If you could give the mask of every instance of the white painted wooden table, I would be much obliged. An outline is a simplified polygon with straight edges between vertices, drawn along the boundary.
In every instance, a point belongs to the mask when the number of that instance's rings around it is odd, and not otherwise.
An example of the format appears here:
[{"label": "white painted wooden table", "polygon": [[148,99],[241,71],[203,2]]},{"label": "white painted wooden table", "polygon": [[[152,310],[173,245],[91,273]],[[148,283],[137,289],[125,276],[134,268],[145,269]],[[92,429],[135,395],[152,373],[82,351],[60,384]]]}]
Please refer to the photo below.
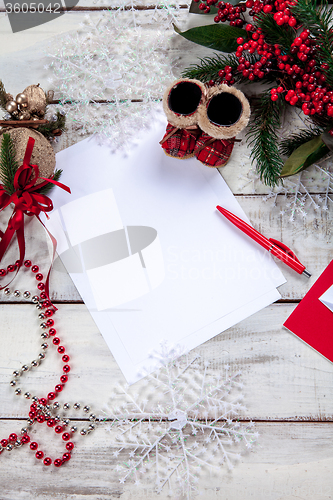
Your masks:
[{"label": "white painted wooden table", "polygon": [[[292,223],[270,204],[262,202],[268,188],[262,187],[259,195],[251,195],[251,187],[239,188],[239,150],[235,149],[232,160],[221,172],[255,227],[264,233],[285,242],[299,255],[312,273],[310,281],[282,267],[288,282],[280,288],[282,300],[214,338],[197,349],[203,360],[209,360],[218,372],[225,363],[242,370],[245,387],[245,403],[248,408],[243,420],[253,419],[261,436],[251,452],[245,454],[232,472],[222,468],[217,478],[201,477],[200,486],[204,500],[219,498],[225,500],[327,500],[333,497],[333,423],[333,365],[311,349],[282,327],[284,321],[333,257],[332,246],[332,210]],[[130,482],[123,485],[114,469],[115,461],[103,424],[92,435],[80,441],[70,462],[58,470],[41,466],[27,447],[0,456],[0,500],[77,500],[90,499],[94,500],[148,498],[167,498],[167,490],[158,496],[152,488],[140,490]],[[116,384],[125,380],[67,274],[59,267],[52,275],[52,298],[59,307],[58,320],[64,342],[73,359],[70,384],[61,400],[89,402],[97,413],[103,407]],[[18,430],[25,424],[28,402],[14,396],[9,384],[13,370],[35,357],[38,332],[31,327],[36,319],[30,305],[2,294],[0,300],[0,438]],[[42,87],[48,88],[43,45],[55,35],[78,29],[84,15],[82,8],[89,10],[97,9],[87,0],[82,0],[77,8],[57,21],[12,35],[6,14],[0,12],[0,75],[9,91],[15,95],[29,84],[40,82]],[[48,261],[44,233],[38,225],[31,221],[27,229],[28,241],[27,254],[45,268]],[[44,393],[55,382],[54,363],[48,360],[26,382],[30,392]],[[178,70],[206,52],[176,36],[172,51],[179,54]],[[24,273],[14,286],[22,289],[30,285]],[[49,440],[39,429],[35,439],[45,444]],[[5,227],[7,217],[4,213],[0,218],[0,230]],[[74,423],[78,418],[73,409],[70,414]],[[284,201],[279,197],[277,202],[282,208]],[[91,15],[99,16],[100,12],[95,10]]]}]

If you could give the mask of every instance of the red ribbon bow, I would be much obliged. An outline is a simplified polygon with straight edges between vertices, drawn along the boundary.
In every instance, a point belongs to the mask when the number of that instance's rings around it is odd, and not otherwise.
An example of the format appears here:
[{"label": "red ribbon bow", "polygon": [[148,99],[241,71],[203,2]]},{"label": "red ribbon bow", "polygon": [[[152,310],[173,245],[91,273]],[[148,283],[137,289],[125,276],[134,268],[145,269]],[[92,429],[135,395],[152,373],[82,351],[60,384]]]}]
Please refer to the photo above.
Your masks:
[{"label": "red ribbon bow", "polygon": [[[0,243],[0,263],[4,255],[15,232],[16,232],[20,255],[17,264],[16,275],[23,262],[25,254],[24,221],[24,214],[28,216],[36,216],[48,233],[53,244],[53,259],[55,254],[57,241],[47,229],[39,217],[40,213],[43,212],[47,215],[53,208],[52,199],[36,191],[49,183],[55,184],[69,193],[71,193],[70,188],[52,179],[39,177],[39,169],[37,165],[31,165],[30,162],[35,140],[29,136],[24,158],[23,163],[16,172],[14,178],[14,184],[15,192],[10,195],[5,191],[3,185],[0,185],[0,212],[13,202],[15,207],[9,221],[5,232],[0,231],[1,242]],[[47,277],[45,285],[45,292],[49,297],[49,277],[52,265],[52,262]],[[36,185],[36,181],[43,178],[44,182]],[[0,288],[4,289],[8,284]]]}]

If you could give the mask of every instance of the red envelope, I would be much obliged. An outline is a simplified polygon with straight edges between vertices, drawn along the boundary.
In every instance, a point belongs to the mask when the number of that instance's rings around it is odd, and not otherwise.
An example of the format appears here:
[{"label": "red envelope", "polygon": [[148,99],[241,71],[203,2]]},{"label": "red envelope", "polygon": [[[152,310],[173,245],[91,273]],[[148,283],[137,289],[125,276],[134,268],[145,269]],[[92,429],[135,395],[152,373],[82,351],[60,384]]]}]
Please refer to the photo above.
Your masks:
[{"label": "red envelope", "polygon": [[333,283],[333,260],[329,265],[317,280],[303,299],[286,321],[284,326],[306,343],[333,363],[333,313],[318,299]]}]

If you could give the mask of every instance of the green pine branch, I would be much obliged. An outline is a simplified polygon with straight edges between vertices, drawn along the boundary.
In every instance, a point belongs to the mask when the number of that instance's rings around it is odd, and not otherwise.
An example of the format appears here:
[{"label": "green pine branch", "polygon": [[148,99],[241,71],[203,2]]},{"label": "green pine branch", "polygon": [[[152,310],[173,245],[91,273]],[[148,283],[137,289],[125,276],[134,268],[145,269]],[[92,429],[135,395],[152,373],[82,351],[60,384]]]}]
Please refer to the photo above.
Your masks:
[{"label": "green pine branch", "polygon": [[256,105],[252,114],[250,124],[248,125],[247,140],[251,150],[250,155],[252,159],[252,164],[255,160],[257,165],[257,170],[261,180],[267,185],[272,186],[276,185],[280,182],[279,177],[283,164],[283,162],[279,153],[277,130],[280,125],[280,120],[281,112],[285,103],[283,97],[274,102],[271,99],[270,89],[260,95],[258,104]]},{"label": "green pine branch", "polygon": [[221,79],[217,73],[227,65],[231,66],[233,70],[233,74],[235,75],[235,80],[238,81],[241,79],[239,75],[235,74],[236,69],[239,64],[238,59],[232,54],[227,56],[216,55],[213,57],[207,57],[200,59],[200,64],[193,64],[184,70],[182,74],[183,78],[197,79],[205,83],[209,82],[211,80],[217,81]]},{"label": "green pine branch", "polygon": [[280,152],[281,154],[289,157],[295,150],[303,144],[311,140],[324,132],[324,128],[315,127],[317,128],[303,129],[297,133],[292,135],[285,139],[281,141],[280,146]]},{"label": "green pine branch", "polygon": [[17,170],[19,166],[15,158],[15,148],[14,143],[9,133],[3,133],[2,138],[0,156],[0,180],[5,190],[9,194],[13,194],[15,190],[14,187],[14,177]]},{"label": "green pine branch", "polygon": [[5,88],[3,83],[0,79],[0,105],[3,110],[6,111],[6,103],[7,101]]},{"label": "green pine branch", "polygon": [[294,16],[302,22],[303,29],[308,29],[312,36],[316,38],[318,60],[322,63],[328,64],[328,70],[325,71],[326,77],[326,82],[333,87],[333,60],[332,56],[333,38],[333,33],[331,29],[333,21],[333,7],[329,8],[326,0],[322,0],[317,6],[316,0],[298,0],[297,4],[290,7],[291,10]]},{"label": "green pine branch", "polygon": [[[49,182],[47,184],[36,191],[37,192],[41,194],[47,194],[55,185]],[[63,171],[61,169],[57,169],[52,177],[52,180],[58,181],[60,178]]]},{"label": "green pine branch", "polygon": [[[239,62],[235,55],[231,54],[227,56],[217,55],[217,54],[213,57],[207,57],[200,59],[200,64],[193,64],[184,70],[181,76],[185,78],[197,79],[207,84],[211,80],[218,83],[221,79],[217,73],[227,65],[231,66],[232,69],[232,73],[236,83],[248,84],[253,82],[242,76],[242,73],[237,70]],[[273,73],[266,74],[264,78],[260,79],[260,83],[270,83],[275,81],[275,75]],[[244,54],[244,58],[249,61],[252,65],[259,60],[255,55],[248,54]]]},{"label": "green pine branch", "polygon": [[47,138],[54,137],[53,131],[57,130],[61,130],[63,133],[65,130],[65,125],[66,119],[65,115],[62,115],[58,110],[56,116],[56,121],[51,121],[46,124],[42,125],[39,126],[37,130]]},{"label": "green pine branch", "polygon": [[255,22],[257,27],[260,28],[265,36],[265,41],[271,45],[278,44],[285,50],[289,52],[291,44],[296,36],[296,31],[291,27],[287,25],[278,26],[275,21],[272,14],[268,13],[266,14],[262,12],[256,18]]}]

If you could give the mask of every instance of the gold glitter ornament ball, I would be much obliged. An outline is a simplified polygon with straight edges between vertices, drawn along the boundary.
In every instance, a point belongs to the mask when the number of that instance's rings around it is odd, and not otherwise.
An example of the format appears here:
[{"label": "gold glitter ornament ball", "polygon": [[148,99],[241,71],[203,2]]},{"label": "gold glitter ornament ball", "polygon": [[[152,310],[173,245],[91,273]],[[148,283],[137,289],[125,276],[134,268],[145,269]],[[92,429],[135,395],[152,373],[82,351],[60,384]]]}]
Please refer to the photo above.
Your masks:
[{"label": "gold glitter ornament ball", "polygon": [[35,114],[42,118],[45,114],[46,110],[46,96],[44,91],[37,85],[29,85],[22,93],[27,100],[27,109],[31,114]]},{"label": "gold glitter ornament ball", "polygon": [[[2,135],[5,133],[9,133],[14,143],[15,151],[15,158],[20,167],[22,165],[29,137],[35,138],[35,142],[30,162],[32,164],[38,165],[39,169],[39,177],[49,178],[53,176],[55,168],[56,162],[55,154],[53,149],[46,138],[36,130],[23,127],[16,128],[5,128],[0,130],[0,149],[2,142]],[[35,184],[40,184],[44,180],[40,180]]]}]

